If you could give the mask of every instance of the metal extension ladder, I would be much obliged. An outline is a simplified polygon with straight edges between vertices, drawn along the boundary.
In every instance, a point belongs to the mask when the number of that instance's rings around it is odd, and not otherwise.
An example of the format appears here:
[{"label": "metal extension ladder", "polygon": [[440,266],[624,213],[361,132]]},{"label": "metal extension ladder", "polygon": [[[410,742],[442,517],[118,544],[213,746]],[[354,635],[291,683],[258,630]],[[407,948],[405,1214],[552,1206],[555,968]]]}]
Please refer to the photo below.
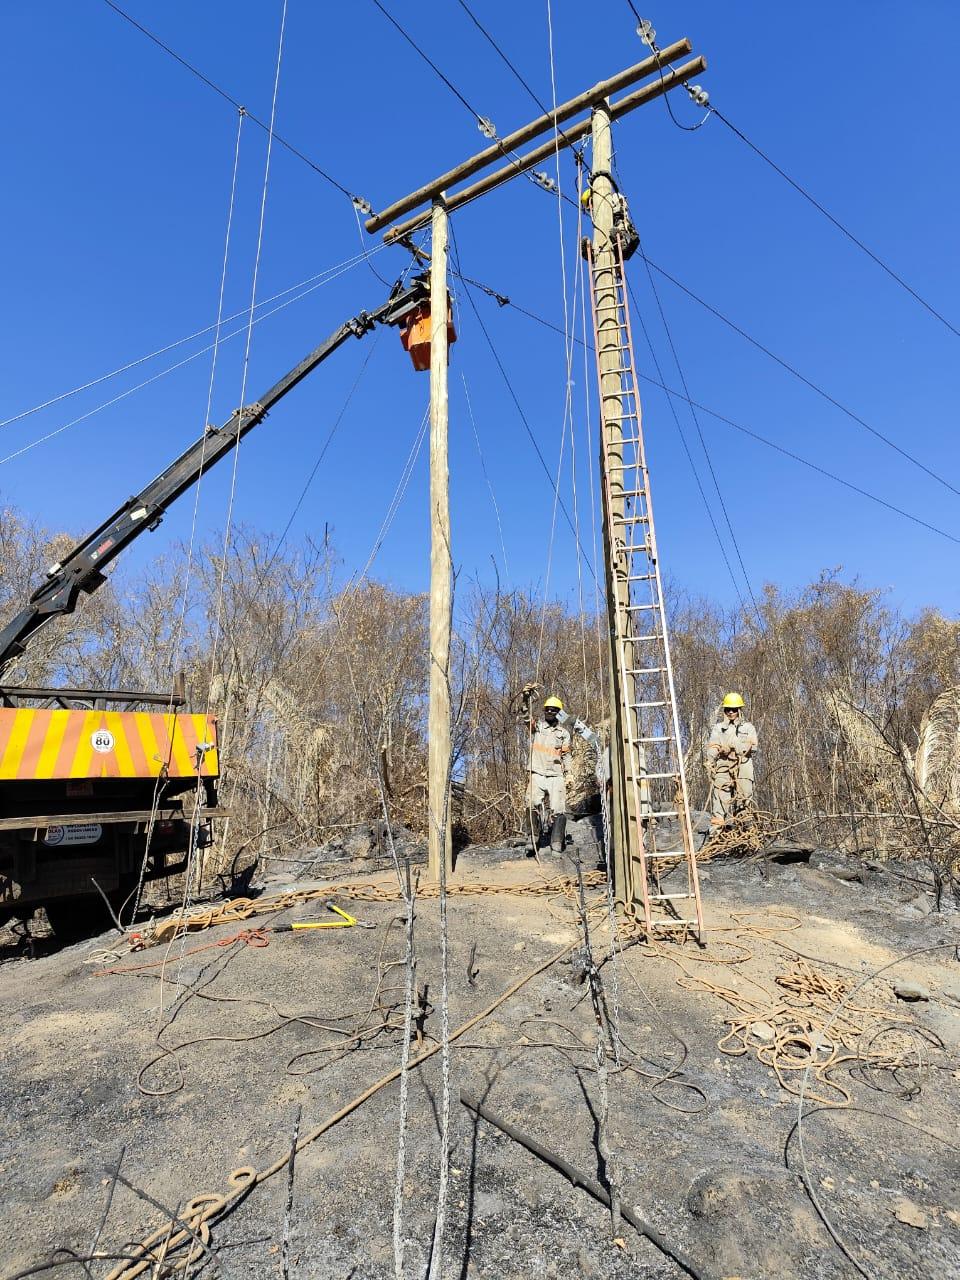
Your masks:
[{"label": "metal extension ladder", "polygon": [[601,464],[604,509],[608,532],[607,586],[610,597],[612,644],[621,709],[622,753],[626,778],[628,819],[625,900],[630,911],[641,918],[648,939],[674,931],[703,940],[703,919],[665,611],[644,442],[621,241],[612,240],[612,265],[597,265],[592,247],[586,245],[601,405]]}]

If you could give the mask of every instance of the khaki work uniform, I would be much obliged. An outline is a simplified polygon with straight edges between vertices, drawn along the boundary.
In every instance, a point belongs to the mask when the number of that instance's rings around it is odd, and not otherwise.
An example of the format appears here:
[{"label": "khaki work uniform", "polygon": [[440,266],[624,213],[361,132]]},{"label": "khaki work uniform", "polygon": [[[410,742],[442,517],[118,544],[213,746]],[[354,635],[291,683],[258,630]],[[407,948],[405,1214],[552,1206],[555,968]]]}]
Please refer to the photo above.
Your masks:
[{"label": "khaki work uniform", "polygon": [[750,807],[753,798],[754,782],[753,756],[758,746],[757,732],[753,724],[740,715],[735,720],[714,724],[706,749],[706,762],[712,778],[711,801],[711,826],[720,826],[729,818]]},{"label": "khaki work uniform", "polygon": [[546,721],[541,719],[537,723],[532,736],[530,757],[528,767],[530,778],[527,800],[530,805],[536,807],[544,800],[553,816],[566,814],[566,778],[570,763],[570,733],[559,725],[550,726]]}]

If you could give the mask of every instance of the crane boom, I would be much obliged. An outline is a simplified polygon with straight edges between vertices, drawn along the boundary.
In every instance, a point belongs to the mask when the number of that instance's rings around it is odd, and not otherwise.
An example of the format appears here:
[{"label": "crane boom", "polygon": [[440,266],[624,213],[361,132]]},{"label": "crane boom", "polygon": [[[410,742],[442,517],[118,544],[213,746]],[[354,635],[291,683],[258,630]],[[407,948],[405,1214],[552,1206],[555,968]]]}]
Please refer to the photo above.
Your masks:
[{"label": "crane boom", "polygon": [[91,594],[106,581],[103,570],[142,532],[156,528],[168,508],[206,471],[237,446],[246,434],[264,420],[271,409],[350,337],[362,337],[378,324],[396,325],[430,296],[426,278],[418,276],[406,287],[399,281],[382,307],[370,312],[361,311],[342,325],[278,381],[257,402],[238,408],[221,427],[209,427],[166,469],[49,569],[45,582],[30,596],[29,603],[0,632],[0,673],[24,651],[31,637],[53,617],[74,612],[81,593]]}]

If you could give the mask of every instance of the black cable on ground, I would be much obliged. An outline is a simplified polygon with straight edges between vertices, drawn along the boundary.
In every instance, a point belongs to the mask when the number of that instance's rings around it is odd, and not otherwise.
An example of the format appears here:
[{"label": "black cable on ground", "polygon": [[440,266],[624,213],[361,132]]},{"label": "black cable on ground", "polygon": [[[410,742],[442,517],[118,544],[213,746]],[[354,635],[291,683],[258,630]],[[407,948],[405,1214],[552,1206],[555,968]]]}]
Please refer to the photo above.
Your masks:
[{"label": "black cable on ground", "polygon": [[[584,1190],[600,1203],[609,1208],[610,1196],[608,1190],[557,1154],[522,1132],[497,1115],[462,1088],[459,1100],[468,1110],[481,1117],[567,1178],[573,1186]],[[680,1249],[669,1242],[663,1234],[644,1219],[626,1203],[620,1205],[620,1213],[637,1231],[680,1267],[683,1272],[697,1280],[709,1280],[712,1274],[696,1264]]]}]

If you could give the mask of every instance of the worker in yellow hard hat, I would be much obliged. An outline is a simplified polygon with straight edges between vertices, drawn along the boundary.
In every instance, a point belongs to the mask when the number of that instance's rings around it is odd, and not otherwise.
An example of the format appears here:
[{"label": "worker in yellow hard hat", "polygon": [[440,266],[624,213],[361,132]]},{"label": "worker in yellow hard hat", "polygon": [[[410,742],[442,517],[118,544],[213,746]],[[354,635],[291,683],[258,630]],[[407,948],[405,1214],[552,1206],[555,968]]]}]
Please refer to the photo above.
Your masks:
[{"label": "worker in yellow hard hat", "polygon": [[758,736],[754,725],[746,719],[744,712],[745,703],[742,695],[736,692],[728,692],[722,700],[720,720],[713,726],[706,748],[706,765],[711,784],[711,831],[719,830],[732,818],[750,808],[753,799],[754,783],[753,757],[758,748]]},{"label": "worker in yellow hard hat", "polygon": [[[530,722],[531,737],[528,766],[529,780],[527,801],[531,811],[539,811],[543,814],[545,825],[549,826],[551,851],[560,854],[564,848],[567,810],[566,783],[570,768],[570,734],[559,721],[564,705],[559,698],[553,695],[545,698],[542,717]],[[537,843],[536,832],[532,831],[535,848]]]}]

